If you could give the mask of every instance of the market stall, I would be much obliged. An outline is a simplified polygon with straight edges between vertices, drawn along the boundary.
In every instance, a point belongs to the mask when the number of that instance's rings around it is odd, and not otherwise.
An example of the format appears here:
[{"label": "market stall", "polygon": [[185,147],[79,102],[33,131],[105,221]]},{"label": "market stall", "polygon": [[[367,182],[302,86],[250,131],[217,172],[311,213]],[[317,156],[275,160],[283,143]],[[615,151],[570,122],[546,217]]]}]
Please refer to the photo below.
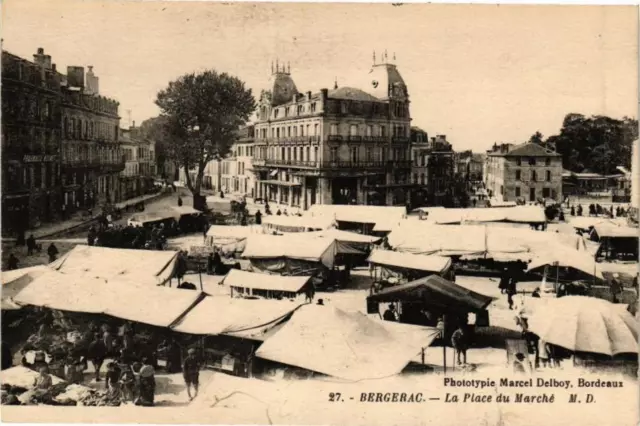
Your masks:
[{"label": "market stall", "polygon": [[257,273],[233,269],[221,281],[231,289],[231,297],[275,299],[279,298],[294,299],[303,294],[312,277],[310,276],[285,276],[270,274]]},{"label": "market stall", "polygon": [[[446,277],[452,264],[451,259],[447,257],[423,255],[398,252],[387,250],[374,250],[366,261],[373,267],[373,277],[374,283],[389,283],[391,278],[398,283],[407,282],[430,275],[435,274]],[[389,286],[383,284],[381,287]]]},{"label": "market stall", "polygon": [[591,232],[589,239],[601,243],[595,255],[597,261],[621,261],[638,262],[638,249],[639,237],[638,228],[615,226],[596,225]]}]

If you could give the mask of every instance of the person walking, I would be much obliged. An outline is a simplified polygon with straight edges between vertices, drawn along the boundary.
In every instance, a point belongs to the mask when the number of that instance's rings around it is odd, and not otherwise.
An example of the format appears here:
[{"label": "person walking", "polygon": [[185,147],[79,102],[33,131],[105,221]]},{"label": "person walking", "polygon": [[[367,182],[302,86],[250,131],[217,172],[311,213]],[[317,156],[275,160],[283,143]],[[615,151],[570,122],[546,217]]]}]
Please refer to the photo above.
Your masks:
[{"label": "person walking", "polygon": [[[198,395],[199,383],[199,373],[201,366],[200,362],[196,355],[196,351],[193,347],[188,350],[188,355],[185,359],[183,363],[183,375],[185,382],[188,396],[190,401],[194,399]],[[194,390],[194,394],[192,397],[191,390],[192,386]]]}]

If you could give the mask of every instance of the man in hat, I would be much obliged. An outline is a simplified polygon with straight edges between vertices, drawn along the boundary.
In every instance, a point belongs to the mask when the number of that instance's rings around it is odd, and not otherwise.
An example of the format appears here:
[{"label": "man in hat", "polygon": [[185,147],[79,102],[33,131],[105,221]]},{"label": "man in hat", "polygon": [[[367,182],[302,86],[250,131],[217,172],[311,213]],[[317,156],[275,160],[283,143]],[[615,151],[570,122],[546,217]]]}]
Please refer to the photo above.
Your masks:
[{"label": "man in hat", "polygon": [[619,303],[619,296],[622,292],[622,287],[618,280],[619,276],[619,274],[618,273],[614,273],[610,285],[610,289],[612,296],[612,302],[615,303]]},{"label": "man in hat", "polygon": [[[199,381],[199,373],[201,366],[200,362],[196,356],[196,351],[193,347],[188,350],[188,355],[185,359],[183,363],[183,376],[186,384],[189,400],[193,400],[198,395]],[[195,393],[192,397],[191,390],[192,385],[194,389]]]}]

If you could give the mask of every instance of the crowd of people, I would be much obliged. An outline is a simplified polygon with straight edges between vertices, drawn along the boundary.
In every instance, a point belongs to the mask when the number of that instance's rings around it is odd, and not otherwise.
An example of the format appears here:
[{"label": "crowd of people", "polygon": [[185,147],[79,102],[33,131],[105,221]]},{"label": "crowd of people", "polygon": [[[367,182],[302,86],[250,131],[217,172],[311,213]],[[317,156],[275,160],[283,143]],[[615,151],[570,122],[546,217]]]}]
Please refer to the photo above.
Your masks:
[{"label": "crowd of people", "polygon": [[[27,256],[32,256],[41,252],[42,250],[42,244],[38,243],[32,233],[26,240],[22,241],[18,240],[16,244],[17,247],[26,246],[27,250]],[[4,270],[15,270],[20,268],[20,261],[15,253],[11,252],[7,260]],[[48,259],[49,263],[54,262],[57,258],[59,251],[54,242],[51,242],[47,248]]]},{"label": "crowd of people", "polygon": [[[614,210],[613,204],[608,209],[599,204],[592,204],[594,203],[588,205],[588,215],[593,217],[597,217],[602,216],[613,218],[618,217],[627,217],[629,213],[630,208],[625,208],[621,206],[616,206]],[[584,211],[582,205],[578,204],[578,206],[570,205],[570,212],[571,216],[583,216]]]},{"label": "crowd of people", "polygon": [[[21,365],[39,373],[27,399],[43,403],[51,402],[53,381],[52,376],[60,377],[68,384],[85,384],[85,373],[91,365],[93,372],[93,379],[96,383],[104,380],[106,395],[112,402],[123,403],[127,402],[142,406],[153,406],[155,402],[157,361],[160,356],[165,357],[167,373],[182,373],[187,387],[188,397],[192,399],[191,387],[197,396],[201,363],[194,348],[188,348],[186,357],[182,360],[183,349],[173,337],[167,338],[161,343],[157,344],[159,336],[149,336],[136,333],[134,323],[128,322],[115,329],[105,323],[99,326],[91,321],[86,329],[71,332],[61,339],[54,326],[48,321],[41,324],[37,332],[29,337],[26,344],[20,351],[22,355]],[[65,322],[63,314],[54,315],[53,323]],[[33,355],[33,361],[29,361],[27,355],[30,351]]]}]

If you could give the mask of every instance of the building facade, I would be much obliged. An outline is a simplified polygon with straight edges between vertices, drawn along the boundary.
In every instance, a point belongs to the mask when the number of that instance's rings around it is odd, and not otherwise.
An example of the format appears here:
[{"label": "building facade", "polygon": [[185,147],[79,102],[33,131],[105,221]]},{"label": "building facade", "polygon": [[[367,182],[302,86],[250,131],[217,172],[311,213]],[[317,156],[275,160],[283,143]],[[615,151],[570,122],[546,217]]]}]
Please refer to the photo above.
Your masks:
[{"label": "building facade", "polygon": [[60,167],[61,132],[61,101],[60,78],[50,56],[44,54],[44,50],[40,47],[32,62],[2,50],[2,231],[7,234],[28,229],[43,223],[54,221],[60,217],[61,196]]},{"label": "building facade", "polygon": [[120,174],[120,196],[123,201],[143,195],[153,186],[153,182],[156,175],[155,148],[155,142],[142,137],[142,133],[139,128],[135,128],[135,121],[129,129],[120,129],[120,144],[125,161],[125,165],[124,169]]},{"label": "building facade", "polygon": [[119,141],[119,127],[118,102],[99,95],[98,79],[90,66],[85,86],[84,67],[70,66],[67,70],[67,75],[62,84],[62,161],[63,209],[67,212],[91,207],[105,203],[115,203],[121,200],[119,174],[126,167]]},{"label": "building facade", "polygon": [[502,201],[536,202],[545,199],[552,199],[558,202],[563,202],[562,181],[562,158],[560,154],[533,143],[527,143],[516,146],[508,144],[494,145],[492,150],[488,152],[483,174],[488,195]]},{"label": "building facade", "polygon": [[333,90],[321,89],[319,93],[299,92],[289,72],[277,64],[272,73],[269,90],[261,93],[255,131],[253,168],[256,180],[256,197],[305,209],[314,204],[351,204],[395,205],[407,203],[411,171],[409,98],[407,88],[395,65],[389,63],[385,58],[382,63],[374,64],[364,83],[367,91],[356,88],[334,86]]},{"label": "building facade", "polygon": [[454,153],[451,145],[447,140],[445,135],[438,135],[429,139],[427,132],[417,127],[411,127],[411,158],[412,164],[411,173],[414,186],[411,192],[410,203],[412,207],[449,204],[447,198],[452,199],[454,195],[452,190],[455,171]]}]

